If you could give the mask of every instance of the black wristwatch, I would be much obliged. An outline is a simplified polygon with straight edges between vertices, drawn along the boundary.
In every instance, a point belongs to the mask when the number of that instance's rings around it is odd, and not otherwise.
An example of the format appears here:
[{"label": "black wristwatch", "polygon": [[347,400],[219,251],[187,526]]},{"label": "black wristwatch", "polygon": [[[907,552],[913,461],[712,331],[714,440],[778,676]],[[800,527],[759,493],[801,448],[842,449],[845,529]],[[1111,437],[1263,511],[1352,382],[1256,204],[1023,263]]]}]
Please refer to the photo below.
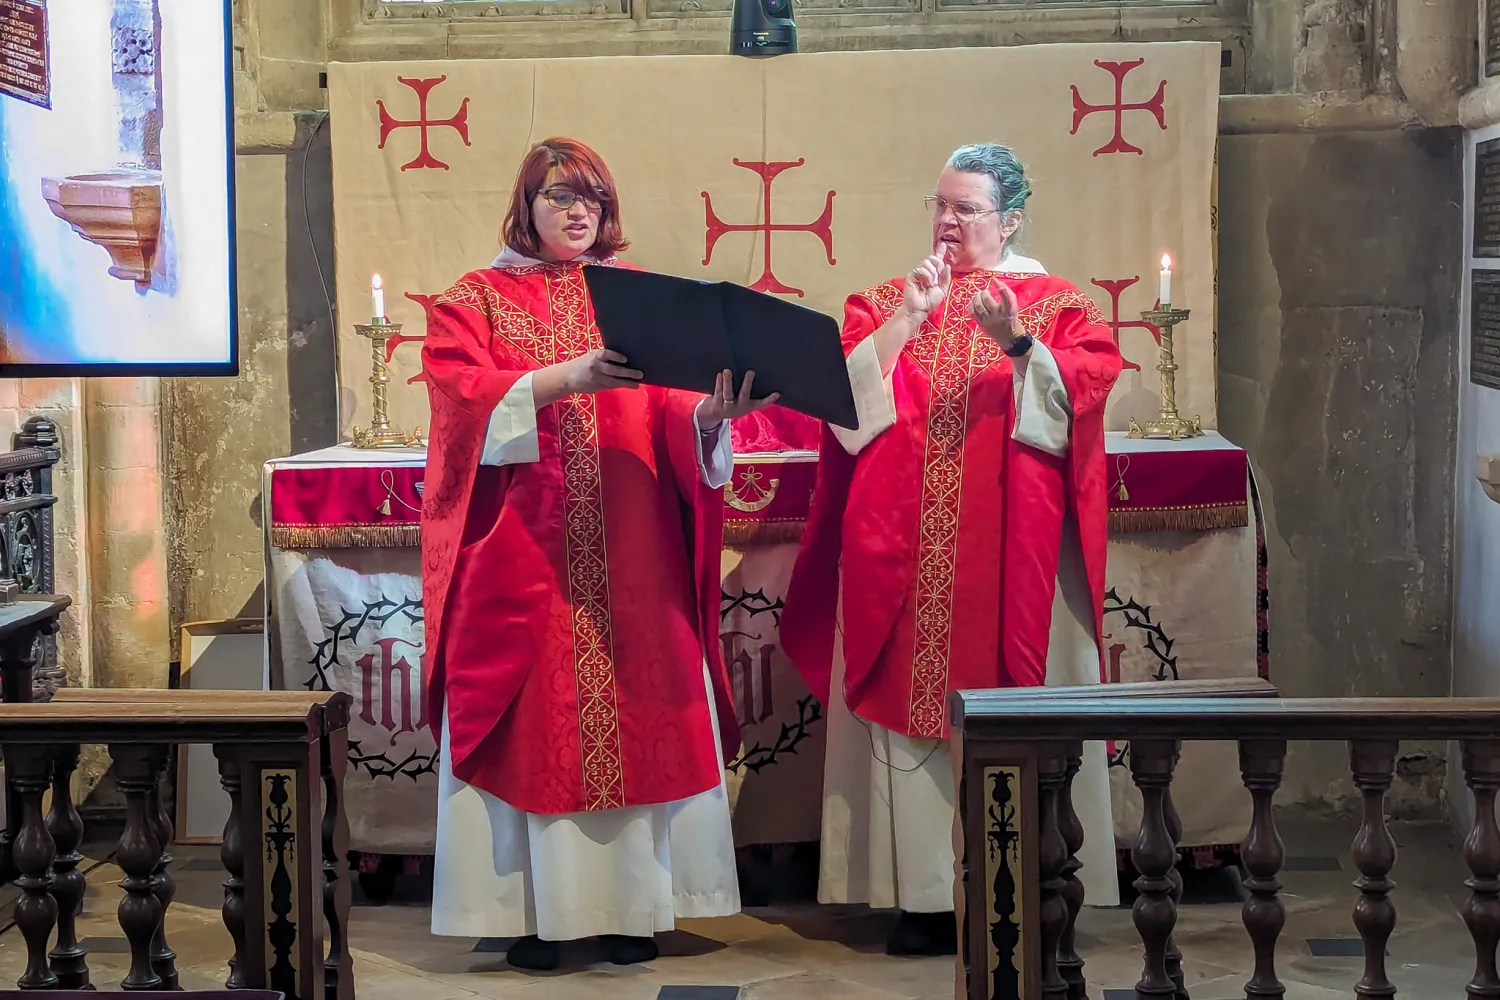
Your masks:
[{"label": "black wristwatch", "polygon": [[1014,358],[1018,358],[1023,356],[1031,349],[1033,342],[1033,337],[1029,334],[1022,334],[1013,341],[1010,347],[1004,349],[1004,353],[1008,356]]}]

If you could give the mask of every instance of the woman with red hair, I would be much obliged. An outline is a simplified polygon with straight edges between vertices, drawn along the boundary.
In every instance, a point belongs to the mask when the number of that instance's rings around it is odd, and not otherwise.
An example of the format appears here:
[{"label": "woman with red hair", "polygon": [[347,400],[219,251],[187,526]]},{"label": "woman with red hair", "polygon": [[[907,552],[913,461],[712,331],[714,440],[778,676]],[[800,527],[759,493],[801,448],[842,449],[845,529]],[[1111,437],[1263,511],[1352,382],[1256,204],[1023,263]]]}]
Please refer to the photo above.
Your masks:
[{"label": "woman with red hair", "polygon": [[442,935],[519,938],[507,955],[512,966],[556,968],[559,941],[601,936],[611,960],[622,965],[655,958],[654,933],[672,929],[676,918],[727,915],[740,909],[722,759],[738,747],[738,733],[717,638],[723,486],[731,472],[728,421],[773,401],[751,399],[749,375],[737,396],[727,371],[709,397],[646,385],[627,359],[603,348],[582,272],[583,265],[621,266],[615,255],[626,247],[614,181],[597,153],[574,139],[550,139],[531,149],[521,166],[502,233],[506,247],[489,267],[469,273],[437,299],[422,352],[432,411],[422,535],[430,717],[442,725],[432,932]]}]

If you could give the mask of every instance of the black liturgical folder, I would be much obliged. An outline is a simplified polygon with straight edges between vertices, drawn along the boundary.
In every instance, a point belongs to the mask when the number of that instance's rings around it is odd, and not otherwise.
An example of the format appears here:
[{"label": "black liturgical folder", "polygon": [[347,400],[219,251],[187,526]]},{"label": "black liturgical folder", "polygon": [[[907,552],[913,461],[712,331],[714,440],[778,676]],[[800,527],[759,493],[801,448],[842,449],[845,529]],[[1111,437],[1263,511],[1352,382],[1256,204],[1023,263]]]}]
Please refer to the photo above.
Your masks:
[{"label": "black liturgical folder", "polygon": [[752,393],[757,399],[780,392],[778,404],[850,430],[858,423],[837,321],[819,312],[728,282],[707,282],[651,272],[587,265],[584,272],[604,346],[627,357],[629,366],[642,372],[646,383],[706,393],[713,392],[718,374],[727,369],[733,371],[737,392],[747,371],[755,371]]}]

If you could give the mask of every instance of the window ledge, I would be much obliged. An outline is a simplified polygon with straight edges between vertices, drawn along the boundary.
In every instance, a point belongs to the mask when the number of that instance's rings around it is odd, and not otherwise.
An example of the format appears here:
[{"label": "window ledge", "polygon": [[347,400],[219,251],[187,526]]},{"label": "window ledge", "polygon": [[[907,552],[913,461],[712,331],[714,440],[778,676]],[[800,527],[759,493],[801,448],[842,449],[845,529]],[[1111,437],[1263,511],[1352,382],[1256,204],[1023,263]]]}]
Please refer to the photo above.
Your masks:
[{"label": "window ledge", "polygon": [[[360,21],[331,40],[330,59],[337,61],[462,58],[536,58],[561,55],[600,56],[728,53],[728,13],[719,11],[684,17],[677,12],[632,17],[599,2],[594,13],[549,9],[528,3],[523,13],[448,18],[395,16]],[[993,7],[931,11],[814,9],[799,12],[799,42],[803,52],[991,46],[1081,41],[1234,40],[1249,35],[1242,4],[1166,4],[1122,11],[1117,7]]]}]

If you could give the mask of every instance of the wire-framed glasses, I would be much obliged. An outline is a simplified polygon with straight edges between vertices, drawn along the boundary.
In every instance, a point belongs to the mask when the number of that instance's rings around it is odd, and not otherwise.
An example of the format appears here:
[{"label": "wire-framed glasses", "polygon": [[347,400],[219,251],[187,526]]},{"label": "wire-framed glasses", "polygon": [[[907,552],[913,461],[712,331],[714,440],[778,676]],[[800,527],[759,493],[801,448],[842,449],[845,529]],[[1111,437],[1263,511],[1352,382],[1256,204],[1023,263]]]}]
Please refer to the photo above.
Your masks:
[{"label": "wire-framed glasses", "polygon": [[969,223],[988,215],[995,214],[1000,210],[993,208],[986,208],[966,202],[951,203],[937,195],[930,195],[924,198],[924,203],[935,218],[941,217],[951,208],[956,219],[961,223]]}]

